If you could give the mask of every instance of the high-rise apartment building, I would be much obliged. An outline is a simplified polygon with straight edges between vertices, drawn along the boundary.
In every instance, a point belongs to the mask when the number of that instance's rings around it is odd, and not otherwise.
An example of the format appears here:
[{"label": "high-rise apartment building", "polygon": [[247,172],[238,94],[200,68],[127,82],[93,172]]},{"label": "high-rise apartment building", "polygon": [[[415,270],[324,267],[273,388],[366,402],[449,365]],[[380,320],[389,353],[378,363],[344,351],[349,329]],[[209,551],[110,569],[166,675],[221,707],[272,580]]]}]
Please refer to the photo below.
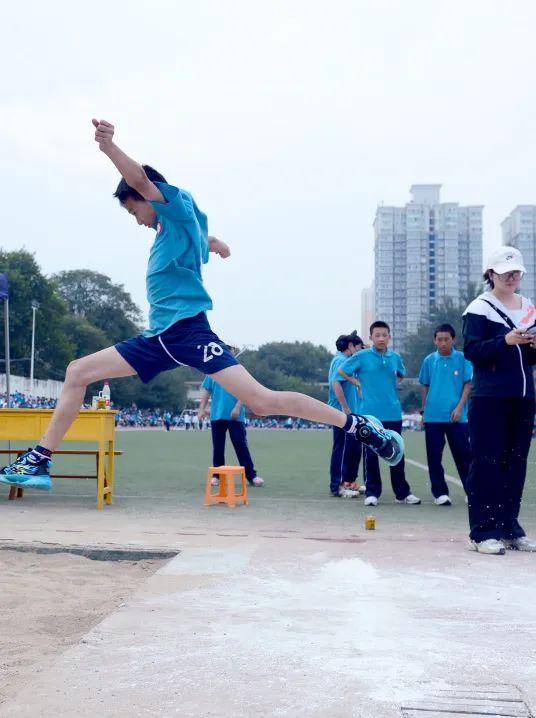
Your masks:
[{"label": "high-rise apartment building", "polygon": [[527,271],[522,280],[521,292],[536,302],[536,205],[518,205],[501,224],[503,244],[515,247],[522,253],[525,267]]},{"label": "high-rise apartment building", "polygon": [[362,290],[361,295],[361,336],[364,342],[367,342],[369,335],[369,330],[370,326],[375,319],[375,293],[374,282],[369,287]]},{"label": "high-rise apartment building", "polygon": [[482,205],[462,206],[455,202],[440,203],[440,184],[419,185],[411,186],[411,201],[403,207],[378,206],[374,223],[375,243],[375,317],[390,323],[395,346],[402,348],[407,335],[414,333],[433,307],[440,304],[448,297],[458,304],[466,298],[471,286],[480,284],[482,272]]}]

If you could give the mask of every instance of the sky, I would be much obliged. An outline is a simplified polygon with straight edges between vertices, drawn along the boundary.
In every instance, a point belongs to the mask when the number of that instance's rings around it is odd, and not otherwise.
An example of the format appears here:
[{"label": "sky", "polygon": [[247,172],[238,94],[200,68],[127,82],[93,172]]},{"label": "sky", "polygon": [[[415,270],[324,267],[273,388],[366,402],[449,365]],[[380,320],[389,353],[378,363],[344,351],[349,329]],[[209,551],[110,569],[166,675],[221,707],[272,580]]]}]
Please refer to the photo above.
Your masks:
[{"label": "sky", "polygon": [[442,200],[484,205],[484,253],[501,244],[500,222],[518,204],[536,204],[536,85],[534,81],[536,4],[530,1],[339,0],[329,3],[312,0],[265,0],[108,2],[103,6],[51,0],[46,3],[31,0],[0,9],[0,64],[3,70],[0,99],[0,189],[3,200],[1,247],[10,250],[23,247],[34,253],[45,274],[82,267],[102,272],[123,285],[146,313],[145,268],[154,232],[138,225],[111,197],[120,176],[93,140],[92,116],[115,124],[117,144],[134,158],[157,168],[171,183],[188,189],[209,218],[209,230],[229,244],[233,254],[227,261],[213,256],[203,275],[215,304],[209,318],[215,331],[227,342],[254,347],[271,340],[310,341],[332,347],[337,336],[360,326],[360,292],[373,281],[373,220],[378,203],[404,205],[412,183],[442,183]]}]

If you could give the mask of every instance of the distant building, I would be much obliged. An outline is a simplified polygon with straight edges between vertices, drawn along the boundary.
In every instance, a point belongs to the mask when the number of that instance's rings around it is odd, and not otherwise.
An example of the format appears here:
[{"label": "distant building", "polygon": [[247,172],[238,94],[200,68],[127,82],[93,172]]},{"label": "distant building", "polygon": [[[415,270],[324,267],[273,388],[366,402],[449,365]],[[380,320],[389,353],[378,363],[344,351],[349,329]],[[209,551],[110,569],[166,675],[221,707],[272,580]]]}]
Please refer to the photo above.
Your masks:
[{"label": "distant building", "polygon": [[415,332],[434,306],[449,298],[460,304],[467,296],[471,285],[480,285],[482,270],[482,205],[462,206],[454,202],[440,203],[440,184],[427,184],[411,186],[411,201],[403,207],[378,206],[374,223],[375,245],[375,318],[388,322],[391,326],[395,347],[402,348],[407,335]]},{"label": "distant building", "polygon": [[361,295],[361,337],[366,342],[369,336],[369,329],[371,324],[375,319],[375,292],[374,281],[369,287],[362,290]]},{"label": "distant building", "polygon": [[515,246],[522,253],[525,267],[527,271],[522,280],[521,287],[523,293],[536,302],[536,205],[518,205],[501,224],[503,245]]}]

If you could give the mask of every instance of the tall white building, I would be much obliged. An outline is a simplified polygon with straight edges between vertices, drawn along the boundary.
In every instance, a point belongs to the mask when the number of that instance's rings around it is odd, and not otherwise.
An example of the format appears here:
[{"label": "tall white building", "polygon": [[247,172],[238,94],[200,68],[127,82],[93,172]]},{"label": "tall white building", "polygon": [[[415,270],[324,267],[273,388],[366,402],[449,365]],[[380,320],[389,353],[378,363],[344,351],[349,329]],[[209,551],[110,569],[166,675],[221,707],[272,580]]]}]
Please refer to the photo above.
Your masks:
[{"label": "tall white building", "polygon": [[375,243],[375,319],[381,319],[390,324],[395,346],[402,347],[406,336],[416,332],[420,324],[434,306],[440,304],[448,297],[456,303],[462,302],[472,284],[480,285],[482,272],[482,206],[461,206],[454,202],[440,203],[440,184],[427,184],[411,186],[411,201],[403,207],[378,206],[374,223]]},{"label": "tall white building", "polygon": [[501,224],[503,244],[516,247],[522,253],[525,267],[527,271],[523,278],[521,285],[521,292],[536,302],[536,205],[518,205]]},{"label": "tall white building", "polygon": [[369,330],[370,326],[375,319],[375,293],[374,282],[368,287],[363,289],[361,293],[361,336],[364,342],[367,342],[369,335]]}]

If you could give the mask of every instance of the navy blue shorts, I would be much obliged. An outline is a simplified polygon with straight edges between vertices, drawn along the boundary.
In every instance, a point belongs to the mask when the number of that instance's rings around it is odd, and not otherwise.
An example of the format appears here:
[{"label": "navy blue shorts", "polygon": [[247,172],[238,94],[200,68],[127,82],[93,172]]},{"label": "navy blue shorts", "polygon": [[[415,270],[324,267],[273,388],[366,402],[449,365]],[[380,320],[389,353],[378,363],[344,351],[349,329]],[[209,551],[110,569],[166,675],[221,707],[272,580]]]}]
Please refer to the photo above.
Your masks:
[{"label": "navy blue shorts", "polygon": [[204,311],[193,317],[178,321],[160,335],[149,337],[139,335],[116,344],[115,348],[137,373],[143,383],[148,383],[160,373],[184,365],[195,368],[205,374],[211,374],[239,363],[228,348],[211,329]]}]

